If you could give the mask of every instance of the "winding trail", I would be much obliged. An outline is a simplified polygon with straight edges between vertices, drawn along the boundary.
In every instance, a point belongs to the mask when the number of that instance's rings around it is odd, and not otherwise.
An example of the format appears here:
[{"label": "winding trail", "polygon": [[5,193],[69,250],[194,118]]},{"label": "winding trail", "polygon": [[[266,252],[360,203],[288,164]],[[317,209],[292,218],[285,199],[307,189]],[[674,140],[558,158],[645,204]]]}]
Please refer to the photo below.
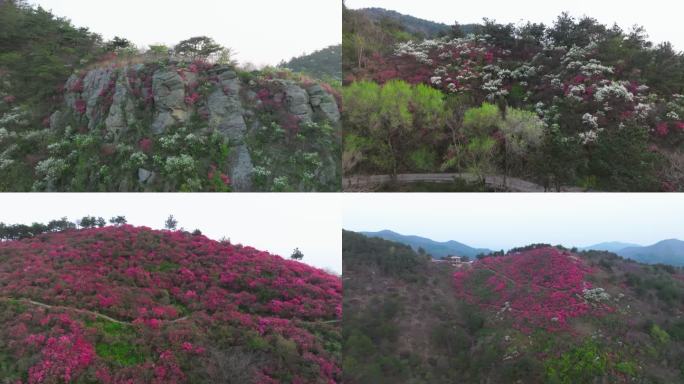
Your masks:
[{"label": "winding trail", "polygon": [[[16,301],[41,307],[51,309],[59,309],[92,315],[98,318],[104,319],[118,324],[127,325],[133,325],[133,322],[123,320],[119,320],[103,314],[93,311],[85,309],[64,306],[54,305],[47,304],[29,299],[23,298],[19,299],[6,297],[0,297],[0,301],[8,302],[9,301]],[[170,324],[187,320],[190,316],[185,316],[180,318],[172,320],[160,320],[161,322]]]},{"label": "winding trail", "polygon": [[[485,183],[487,187],[506,190],[512,192],[547,192],[555,190],[521,179],[507,176],[505,185],[503,175],[491,175],[485,177]],[[445,183],[452,182],[456,179],[460,179],[468,182],[477,182],[479,178],[475,175],[470,173],[424,173],[422,174],[400,174],[396,176],[396,181],[401,184],[407,184],[419,182],[438,183]],[[355,191],[365,191],[376,188],[381,185],[391,181],[391,175],[356,175],[343,178],[343,190],[352,192]],[[584,192],[584,189],[577,187],[562,187],[560,191],[567,192]]]},{"label": "winding trail", "polygon": [[[90,310],[65,306],[53,305],[48,304],[24,298],[0,297],[0,301],[5,302],[16,301],[48,309],[60,309],[80,313],[87,314],[119,324],[132,326],[133,322],[123,320],[119,320],[103,314]],[[338,319],[322,321],[308,321],[297,319],[286,319],[291,321],[295,321],[312,324],[328,324],[341,322],[342,320]],[[166,320],[160,319],[161,323],[171,324],[188,320],[192,314],[173,320]]]}]

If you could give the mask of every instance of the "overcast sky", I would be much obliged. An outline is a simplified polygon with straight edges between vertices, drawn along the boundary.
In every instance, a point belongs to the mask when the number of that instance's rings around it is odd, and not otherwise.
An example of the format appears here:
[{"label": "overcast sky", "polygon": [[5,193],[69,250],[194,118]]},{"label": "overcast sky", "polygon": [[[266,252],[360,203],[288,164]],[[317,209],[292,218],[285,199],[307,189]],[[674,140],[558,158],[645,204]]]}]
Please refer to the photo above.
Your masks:
[{"label": "overcast sky", "polygon": [[454,240],[476,247],[484,247],[497,250],[537,243],[561,244],[568,247],[585,246],[608,241],[620,241],[648,245],[670,238],[684,239],[684,194],[610,194],[606,193],[572,194],[516,194],[512,193],[496,194],[430,194],[345,194],[343,214],[343,225],[345,229],[357,231],[374,231],[389,229],[402,234],[423,236],[438,241]]},{"label": "overcast sky", "polygon": [[199,194],[122,194],[6,194],[0,194],[0,222],[11,223],[21,223],[44,222],[66,216],[73,221],[87,215],[100,216],[108,219],[117,215],[125,215],[129,224],[146,226],[158,229],[163,228],[165,219],[172,213],[178,221],[178,225],[188,230],[200,229],[204,235],[217,240],[225,236],[233,241],[288,258],[296,246],[304,253],[304,263],[341,273],[341,207],[336,194]]},{"label": "overcast sky", "polygon": [[482,22],[483,16],[503,23],[524,21],[543,22],[549,26],[561,12],[567,11],[572,15],[578,17],[585,15],[592,17],[605,24],[611,25],[615,22],[625,30],[636,24],[644,26],[653,42],[658,43],[669,40],[678,50],[684,50],[684,34],[681,27],[682,7],[678,1],[668,0],[654,0],[644,1],[626,0],[622,1],[600,0],[518,0],[514,1],[506,0],[471,1],[467,2],[457,1],[431,0],[346,0],[347,7],[352,8],[381,7],[428,20],[446,23],[450,25],[457,21],[462,24]]},{"label": "overcast sky", "polygon": [[205,35],[213,38],[222,45],[233,48],[238,53],[237,58],[241,63],[250,62],[257,64],[276,64],[281,60],[307,53],[341,42],[341,2],[337,0],[252,0],[246,1],[200,0],[183,1],[179,0],[30,0],[30,2],[52,10],[55,15],[70,19],[76,26],[87,27],[109,39],[115,36],[125,37],[140,46],[162,43],[171,46],[189,37]]}]

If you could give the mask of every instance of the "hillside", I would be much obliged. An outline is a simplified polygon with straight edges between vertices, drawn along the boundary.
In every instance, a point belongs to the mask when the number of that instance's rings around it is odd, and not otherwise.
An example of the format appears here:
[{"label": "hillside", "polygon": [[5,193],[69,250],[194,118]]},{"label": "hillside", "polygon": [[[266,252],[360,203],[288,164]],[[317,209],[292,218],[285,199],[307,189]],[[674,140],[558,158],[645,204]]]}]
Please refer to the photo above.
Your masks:
[{"label": "hillside", "polygon": [[330,383],[340,381],[339,354],[339,322],[341,318],[341,283],[339,278],[295,261],[287,260],[246,246],[214,241],[202,236],[180,231],[160,231],[124,225],[117,227],[74,230],[43,234],[25,240],[0,242],[0,374],[4,382],[21,383],[93,382],[108,383]]},{"label": "hillside", "polygon": [[[375,266],[360,255],[370,240],[359,234],[343,232],[344,286],[344,312],[351,315],[343,323],[345,383],[406,383],[419,382],[442,383],[671,383],[684,381],[684,368],[680,365],[684,354],[684,275],[681,270],[669,267],[643,265],[606,252],[590,251],[579,253],[543,245],[526,247],[502,256],[491,256],[459,267],[444,263],[425,262],[409,276],[378,268],[379,264],[391,262],[399,245],[386,242],[383,250],[379,244],[374,244]],[[421,261],[420,255],[413,253],[414,260]]]},{"label": "hillside", "polygon": [[649,246],[626,247],[615,252],[622,257],[633,259],[642,263],[651,264],[665,264],[677,266],[684,266],[684,241],[676,239],[668,239]]},{"label": "hillside", "polygon": [[219,46],[210,37],[201,36],[182,41],[174,47],[152,46],[145,50],[136,49],[128,40],[117,38],[108,42],[86,29],[76,29],[66,20],[18,0],[0,3],[0,20],[8,30],[0,36],[0,170],[0,191],[60,191],[155,192],[232,191],[338,191],[340,187],[340,116],[338,92],[327,83],[283,69],[269,68],[259,71],[251,71],[237,66],[231,58],[231,49]]},{"label": "hillside", "polygon": [[330,79],[338,81],[342,81],[341,60],[341,45],[334,45],[314,52],[309,54],[293,58],[286,63],[281,64],[280,66],[291,70],[295,72],[301,72],[320,79]]},{"label": "hillside", "polygon": [[[409,32],[400,22],[380,26],[358,11],[347,10],[343,15],[344,129],[343,169],[346,177],[367,176],[397,180],[397,176],[444,174],[462,174],[476,180],[473,187],[459,179],[449,183],[435,183],[435,189],[452,190],[456,188],[487,190],[487,177],[501,177],[505,182],[508,177],[535,183],[546,190],[679,191],[684,189],[684,69],[684,55],[668,43],[656,45],[648,40],[647,32],[639,28],[629,31],[603,24],[588,16],[577,19],[563,13],[550,25],[530,23],[502,24],[488,19],[470,35],[456,33],[442,37],[422,38]],[[384,190],[398,190],[397,183],[391,183]]]},{"label": "hillside", "polygon": [[404,14],[391,10],[380,8],[365,8],[357,10],[366,15],[372,20],[377,23],[381,23],[385,19],[393,20],[402,26],[409,33],[425,37],[434,37],[441,33],[445,33],[450,30],[450,26],[442,23],[438,23]]},{"label": "hillside", "polygon": [[377,232],[359,232],[362,234],[371,237],[376,237],[408,245],[414,250],[417,251],[421,248],[428,254],[435,258],[439,259],[448,256],[465,256],[472,259],[481,254],[487,254],[492,252],[490,249],[474,248],[459,242],[455,241],[438,242],[430,239],[418,236],[412,236],[402,235],[389,230],[384,230]]}]

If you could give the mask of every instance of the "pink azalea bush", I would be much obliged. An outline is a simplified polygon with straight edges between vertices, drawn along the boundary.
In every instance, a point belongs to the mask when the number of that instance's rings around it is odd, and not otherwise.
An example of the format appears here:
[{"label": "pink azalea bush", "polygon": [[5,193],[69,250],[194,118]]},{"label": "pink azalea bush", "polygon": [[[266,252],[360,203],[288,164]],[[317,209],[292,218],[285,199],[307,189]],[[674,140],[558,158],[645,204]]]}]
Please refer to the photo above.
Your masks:
[{"label": "pink azalea bush", "polygon": [[[332,383],[340,381],[340,368],[335,356],[326,349],[312,327],[318,321],[337,321],[341,319],[342,289],[340,279],[307,265],[244,246],[214,241],[202,236],[179,231],[156,231],[148,228],[125,225],[45,234],[30,239],[0,243],[0,323],[0,337],[18,358],[30,358],[37,361],[28,371],[29,383],[69,382],[89,378],[104,383],[139,383],[142,377],[152,377],[155,383],[187,383],[191,369],[202,365],[215,342],[210,335],[211,330],[228,327],[234,335],[233,340],[246,342],[251,338],[259,338],[267,345],[286,340],[295,344],[296,364],[284,368],[278,365],[258,367],[256,374],[265,377],[264,382],[279,383],[284,369],[297,371],[305,383]],[[94,346],[104,337],[89,324],[96,320],[95,312],[129,324],[147,357],[144,361],[122,369],[96,353]],[[18,314],[5,305],[8,299],[20,300],[29,299],[55,307],[49,309],[26,303],[24,313]]]},{"label": "pink azalea bush", "polygon": [[583,290],[592,288],[586,278],[592,271],[584,262],[570,252],[551,247],[543,247],[496,257],[486,257],[473,263],[471,268],[459,270],[454,275],[456,294],[459,298],[511,320],[516,328],[523,331],[529,331],[539,327],[552,331],[566,330],[571,319],[591,313],[596,315],[610,308],[606,307],[599,308],[583,299]]}]

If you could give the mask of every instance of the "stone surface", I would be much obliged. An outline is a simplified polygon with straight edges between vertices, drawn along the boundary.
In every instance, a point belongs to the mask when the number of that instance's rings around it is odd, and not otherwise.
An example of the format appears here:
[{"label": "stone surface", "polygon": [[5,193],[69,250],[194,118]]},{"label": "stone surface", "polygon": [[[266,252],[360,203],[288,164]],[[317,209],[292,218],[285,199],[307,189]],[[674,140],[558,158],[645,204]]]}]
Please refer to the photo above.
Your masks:
[{"label": "stone surface", "polygon": [[[230,152],[227,167],[233,189],[237,191],[252,191],[253,161],[247,141],[262,117],[264,111],[257,93],[265,84],[250,80],[244,82],[232,67],[226,66],[216,67],[201,75],[203,84],[197,87],[200,75],[185,70],[180,73],[172,65],[160,69],[155,65],[135,64],[119,68],[98,68],[83,74],[73,74],[66,83],[64,96],[66,108],[61,112],[57,111],[50,116],[50,127],[62,129],[69,123],[76,129],[107,129],[107,140],[117,141],[129,134],[145,136],[171,134],[169,128],[186,123],[193,115],[199,118],[192,127],[194,135],[209,135],[213,130],[221,133],[228,141]],[[333,124],[339,124],[340,113],[334,97],[318,84],[303,86],[292,80],[278,79],[268,79],[265,86],[274,94],[274,105],[282,105],[283,109],[268,117],[285,118],[290,113],[303,122],[326,120]],[[340,162],[322,152],[323,167],[318,170],[316,177],[322,180],[339,174],[333,167]],[[166,183],[151,169],[139,168],[137,176],[140,183],[148,185],[154,181],[154,185]],[[191,88],[195,92],[201,92],[202,97],[191,105],[185,102]],[[84,99],[87,111],[82,116],[76,109],[78,99]],[[84,82],[82,91],[73,91],[80,81]],[[112,95],[111,104],[107,104],[103,95]],[[136,184],[136,179],[131,177],[130,184]],[[248,127],[245,119],[254,124]],[[269,147],[258,150],[269,151]],[[120,187],[126,189],[128,185]]]},{"label": "stone surface", "polygon": [[311,121],[312,117],[313,111],[309,102],[309,95],[304,89],[291,82],[287,82],[285,89],[285,101],[289,112],[298,117],[300,121],[304,122]]},{"label": "stone surface", "polygon": [[153,76],[153,89],[155,106],[157,110],[157,114],[152,125],[152,130],[154,134],[160,134],[166,131],[172,124],[185,122],[187,115],[185,101],[185,85],[181,76],[175,70],[161,69],[155,72]]},{"label": "stone surface", "polygon": [[120,75],[117,81],[112,104],[105,122],[105,126],[108,132],[114,135],[114,137],[118,139],[121,135],[125,134],[128,129],[129,125],[135,123],[135,105],[133,100],[129,93],[126,80],[125,71]]},{"label": "stone surface", "polygon": [[145,184],[149,184],[153,182],[156,176],[155,172],[150,171],[139,167],[138,172],[138,179],[140,183]]},{"label": "stone surface", "polygon": [[60,127],[61,127],[63,114],[59,111],[55,111],[55,112],[51,114],[49,121],[49,125],[52,130],[56,129]]},{"label": "stone surface", "polygon": [[233,71],[225,71],[218,74],[219,82],[219,87],[211,93],[208,99],[209,121],[210,127],[216,130],[229,139],[230,151],[229,161],[231,184],[235,191],[250,191],[252,184],[251,178],[253,171],[253,165],[249,151],[244,141],[247,129],[243,115],[244,111],[239,95],[241,86],[239,80]]},{"label": "stone surface", "polygon": [[318,84],[316,84],[309,87],[307,90],[310,99],[310,103],[314,110],[314,112],[320,112],[331,124],[337,124],[340,120],[340,115],[339,108],[335,99],[332,95],[325,91],[323,87]]},{"label": "stone surface", "polygon": [[83,80],[83,91],[81,95],[86,103],[86,112],[85,114],[88,119],[88,129],[92,130],[96,128],[98,123],[104,119],[102,108],[99,106],[101,95],[108,86],[112,78],[113,72],[113,68],[98,68],[87,73]]}]

